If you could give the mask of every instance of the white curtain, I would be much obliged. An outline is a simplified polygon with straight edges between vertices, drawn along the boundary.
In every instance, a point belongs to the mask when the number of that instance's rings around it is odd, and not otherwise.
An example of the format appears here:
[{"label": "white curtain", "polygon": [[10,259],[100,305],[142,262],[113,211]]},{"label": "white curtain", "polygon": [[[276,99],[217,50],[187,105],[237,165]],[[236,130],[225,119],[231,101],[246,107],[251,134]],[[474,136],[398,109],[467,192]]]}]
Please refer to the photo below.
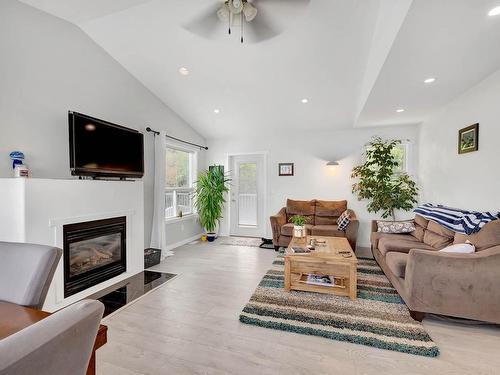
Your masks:
[{"label": "white curtain", "polygon": [[155,165],[154,176],[154,204],[152,230],[150,247],[154,248],[161,249],[162,253],[162,259],[168,256],[174,255],[173,251],[167,251],[166,237],[165,212],[165,180],[166,158],[166,132],[161,131],[160,134],[155,136],[155,142],[154,149],[155,153],[154,158]]}]

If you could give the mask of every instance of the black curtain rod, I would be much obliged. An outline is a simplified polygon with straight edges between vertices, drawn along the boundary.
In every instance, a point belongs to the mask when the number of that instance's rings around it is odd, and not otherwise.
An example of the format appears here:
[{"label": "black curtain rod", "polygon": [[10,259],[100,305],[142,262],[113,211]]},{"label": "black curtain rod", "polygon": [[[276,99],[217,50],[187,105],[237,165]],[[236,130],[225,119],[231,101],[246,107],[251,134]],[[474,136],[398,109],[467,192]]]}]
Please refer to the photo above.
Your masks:
[{"label": "black curtain rod", "polygon": [[[187,144],[198,147],[201,149],[209,150],[208,149],[208,147],[206,146],[199,145],[194,143],[182,140],[178,138],[172,136],[166,135],[166,137],[177,141],[182,143]],[[160,132],[154,130],[149,127],[146,127],[146,131],[148,132],[152,132],[155,136],[160,134]]]}]

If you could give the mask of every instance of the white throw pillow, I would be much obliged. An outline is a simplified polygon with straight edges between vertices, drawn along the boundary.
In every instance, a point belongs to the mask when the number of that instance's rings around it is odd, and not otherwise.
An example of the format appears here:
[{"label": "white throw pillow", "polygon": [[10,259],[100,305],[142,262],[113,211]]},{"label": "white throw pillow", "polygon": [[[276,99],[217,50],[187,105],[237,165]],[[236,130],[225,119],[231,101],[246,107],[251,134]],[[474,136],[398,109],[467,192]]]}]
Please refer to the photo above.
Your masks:
[{"label": "white throw pillow", "polygon": [[475,251],[475,246],[469,243],[461,243],[463,244],[459,244],[451,245],[440,250],[441,252],[454,253],[462,253],[467,254],[474,253]]}]

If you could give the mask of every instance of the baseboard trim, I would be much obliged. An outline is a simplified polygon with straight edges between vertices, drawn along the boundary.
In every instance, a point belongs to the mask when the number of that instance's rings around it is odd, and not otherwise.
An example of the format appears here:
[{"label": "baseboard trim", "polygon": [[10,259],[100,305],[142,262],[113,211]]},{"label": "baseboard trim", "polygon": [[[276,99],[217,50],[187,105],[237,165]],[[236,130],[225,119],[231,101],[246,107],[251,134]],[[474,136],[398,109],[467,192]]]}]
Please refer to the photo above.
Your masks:
[{"label": "baseboard trim", "polygon": [[196,240],[201,238],[201,233],[200,233],[193,236],[175,243],[173,244],[171,244],[166,247],[166,251],[171,251],[179,247]]}]

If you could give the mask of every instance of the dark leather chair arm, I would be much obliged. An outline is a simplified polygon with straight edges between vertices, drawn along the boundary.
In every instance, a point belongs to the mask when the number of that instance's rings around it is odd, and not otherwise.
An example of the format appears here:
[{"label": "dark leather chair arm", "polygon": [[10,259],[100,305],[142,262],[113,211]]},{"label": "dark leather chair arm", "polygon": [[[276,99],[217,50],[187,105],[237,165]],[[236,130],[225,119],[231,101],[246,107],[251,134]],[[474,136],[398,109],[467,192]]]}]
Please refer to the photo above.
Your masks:
[{"label": "dark leather chair arm", "polygon": [[281,227],[286,224],[286,209],[283,207],[277,214],[270,217],[271,227],[272,227],[273,239],[273,244],[278,247],[278,240],[280,236],[281,232]]}]

